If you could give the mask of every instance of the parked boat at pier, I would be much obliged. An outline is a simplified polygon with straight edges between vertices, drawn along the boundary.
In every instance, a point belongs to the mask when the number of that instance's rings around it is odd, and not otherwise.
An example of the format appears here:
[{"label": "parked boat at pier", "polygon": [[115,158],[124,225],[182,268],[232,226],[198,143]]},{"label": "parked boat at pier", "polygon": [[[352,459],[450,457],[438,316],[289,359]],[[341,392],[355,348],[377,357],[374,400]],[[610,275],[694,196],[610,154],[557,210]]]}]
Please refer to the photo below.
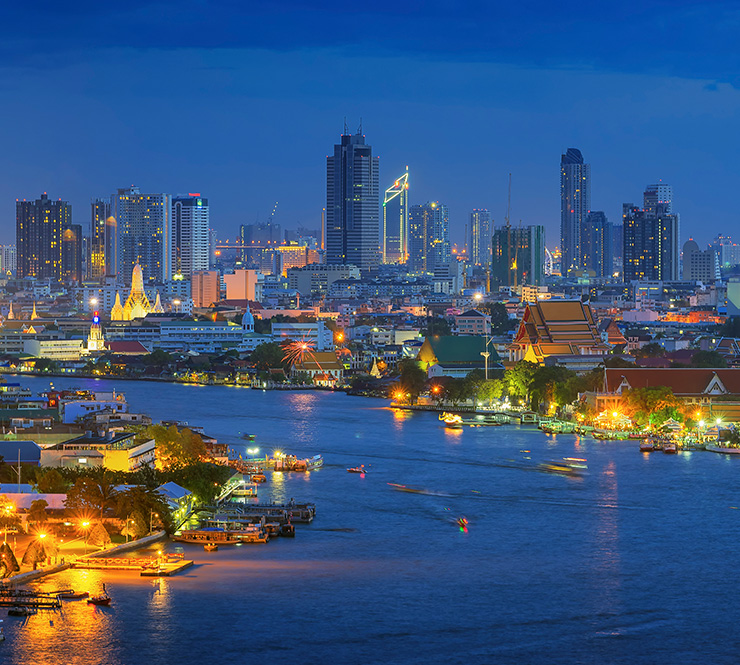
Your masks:
[{"label": "parked boat at pier", "polygon": [[740,447],[723,446],[712,444],[708,444],[705,446],[705,450],[709,451],[723,454],[736,455],[740,455]]},{"label": "parked boat at pier", "polygon": [[88,598],[86,603],[101,606],[107,606],[111,604],[111,598],[108,594],[104,583],[102,593]]},{"label": "parked boat at pier", "polygon": [[90,594],[86,591],[78,592],[73,591],[75,590],[66,590],[56,594],[59,599],[70,600],[75,600],[79,599],[88,598]]}]

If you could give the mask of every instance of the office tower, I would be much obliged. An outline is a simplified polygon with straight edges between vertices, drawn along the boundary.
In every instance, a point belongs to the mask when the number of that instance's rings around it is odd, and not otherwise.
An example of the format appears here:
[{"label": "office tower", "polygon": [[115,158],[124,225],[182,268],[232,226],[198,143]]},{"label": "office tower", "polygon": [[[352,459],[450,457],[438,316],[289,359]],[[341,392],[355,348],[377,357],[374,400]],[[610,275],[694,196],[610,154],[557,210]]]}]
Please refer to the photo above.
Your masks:
[{"label": "office tower", "polygon": [[720,279],[720,267],[718,254],[711,247],[702,251],[693,239],[689,239],[683,246],[682,255],[683,280],[700,281],[706,283],[714,282]]},{"label": "office tower", "polygon": [[584,258],[583,268],[594,272],[596,277],[603,277],[610,276],[613,271],[613,238],[612,226],[608,221],[604,212],[598,211],[588,212],[581,234],[582,253]]},{"label": "office tower", "polygon": [[173,230],[172,251],[172,264],[173,274],[189,279],[194,271],[200,271],[207,270],[209,266],[209,208],[207,199],[196,193],[185,196],[174,197],[172,201],[172,226]]},{"label": "office tower", "polygon": [[590,201],[591,178],[590,173],[590,164],[585,164],[580,150],[570,147],[561,157],[561,271],[564,277],[571,270],[580,268],[583,264],[583,253],[581,247],[581,231],[591,206]]},{"label": "office tower", "polygon": [[0,247],[0,271],[3,275],[14,274],[17,268],[17,260],[16,245],[4,245]]},{"label": "office tower", "polygon": [[447,206],[443,205],[438,202],[429,202],[422,205],[415,205],[410,208],[409,227],[409,270],[413,272],[434,273],[436,267],[450,263],[451,253],[449,235],[449,214]]},{"label": "office tower", "polygon": [[199,308],[207,308],[220,300],[220,276],[218,271],[193,271],[191,278],[191,295],[193,302],[193,306]]},{"label": "office tower", "polygon": [[409,189],[409,174],[407,166],[405,173],[395,181],[393,185],[385,190],[383,205],[382,261],[385,264],[402,264],[407,262],[408,254]]},{"label": "office tower", "polygon": [[678,215],[665,213],[659,204],[656,213],[652,214],[631,204],[623,204],[623,273],[625,282],[651,280],[669,281],[678,279],[679,267],[679,226]]},{"label": "office tower", "polygon": [[144,281],[163,282],[172,278],[171,248],[172,236],[171,216],[172,212],[171,196],[167,194],[142,194],[137,186],[118,190],[113,197],[111,205],[117,231],[117,274],[127,281],[133,273],[133,268],[137,263],[141,266]]},{"label": "office tower", "polygon": [[62,277],[62,229],[71,223],[71,204],[60,199],[52,202],[45,193],[35,201],[16,201],[16,210],[17,275],[19,278],[30,277],[60,281]]},{"label": "office tower", "polygon": [[658,206],[662,206],[665,213],[672,214],[673,212],[672,206],[673,194],[672,186],[662,183],[658,183],[647,186],[644,192],[644,202],[643,209],[650,214],[657,214]]},{"label": "office tower", "polygon": [[77,224],[69,224],[64,227],[62,231],[62,280],[66,282],[74,282],[81,283],[83,278],[83,241],[82,226]]},{"label": "office tower", "polygon": [[480,266],[486,266],[490,265],[491,255],[491,240],[490,217],[489,211],[485,209],[474,209],[470,214],[470,238],[469,242],[470,254],[470,261],[473,265]]},{"label": "office tower", "polygon": [[379,211],[378,158],[372,156],[372,147],[366,144],[360,128],[357,134],[349,135],[346,128],[340,142],[334,146],[334,154],[327,157],[326,257],[326,263],[332,265],[357,265],[363,272],[377,268],[379,257]]},{"label": "office tower", "polygon": [[96,282],[101,282],[106,274],[106,223],[111,214],[110,200],[98,198],[91,201],[91,223],[87,269],[87,279]]},{"label": "office tower", "polygon": [[498,286],[516,287],[524,284],[539,285],[543,282],[545,258],[545,230],[543,225],[532,225],[524,227],[514,227],[507,225],[494,228],[492,239],[492,262],[491,277]]}]

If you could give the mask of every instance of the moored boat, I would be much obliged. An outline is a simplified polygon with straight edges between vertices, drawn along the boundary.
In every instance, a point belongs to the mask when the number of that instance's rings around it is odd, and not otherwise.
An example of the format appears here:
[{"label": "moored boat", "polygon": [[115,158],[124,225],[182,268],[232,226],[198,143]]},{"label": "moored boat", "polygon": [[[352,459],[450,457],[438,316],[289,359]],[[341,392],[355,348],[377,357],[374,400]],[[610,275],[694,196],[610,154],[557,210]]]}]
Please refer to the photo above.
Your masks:
[{"label": "moored boat", "polygon": [[87,603],[99,606],[107,606],[111,604],[111,597],[108,595],[105,584],[103,584],[103,589],[102,593],[94,596],[90,596],[87,600]]},{"label": "moored boat", "polygon": [[675,443],[671,442],[666,442],[663,446],[663,452],[667,454],[676,454],[677,452],[677,447]]},{"label": "moored boat", "polygon": [[23,606],[14,606],[8,609],[8,615],[11,616],[25,617],[29,617],[35,614],[36,610],[32,608]]},{"label": "moored boat", "polygon": [[86,591],[80,592],[76,592],[73,590],[69,590],[67,591],[63,591],[57,594],[57,598],[67,600],[72,600],[81,599],[89,597],[90,593]]},{"label": "moored boat", "polygon": [[655,449],[654,443],[650,440],[646,440],[640,443],[640,451],[643,452],[653,452]]},{"label": "moored boat", "polygon": [[263,473],[259,473],[251,476],[251,482],[256,483],[265,483],[266,481],[266,477]]},{"label": "moored boat", "polygon": [[203,547],[204,547],[204,551],[209,552],[213,552],[218,551],[218,545],[215,543],[205,543]]},{"label": "moored boat", "polygon": [[740,447],[721,446],[713,444],[708,444],[705,446],[705,450],[709,451],[723,454],[740,455]]}]

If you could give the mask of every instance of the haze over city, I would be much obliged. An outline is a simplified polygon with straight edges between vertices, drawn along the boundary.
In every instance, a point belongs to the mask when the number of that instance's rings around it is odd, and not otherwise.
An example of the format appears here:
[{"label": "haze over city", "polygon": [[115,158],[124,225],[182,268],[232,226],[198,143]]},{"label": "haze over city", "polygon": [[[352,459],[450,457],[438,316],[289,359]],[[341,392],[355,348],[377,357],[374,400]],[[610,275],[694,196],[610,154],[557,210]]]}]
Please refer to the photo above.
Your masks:
[{"label": "haze over city", "polygon": [[347,122],[351,132],[360,124],[380,163],[380,188],[384,189],[409,166],[412,204],[438,200],[449,206],[451,241],[461,244],[470,209],[488,207],[496,223],[504,223],[508,174],[513,173],[511,221],[545,225],[548,248],[559,244],[559,157],[569,146],[579,147],[592,169],[592,207],[618,222],[623,202],[639,201],[646,184],[661,180],[672,185],[683,239],[694,236],[701,246],[737,222],[734,177],[738,140],[737,55],[731,30],[737,19],[732,5],[681,2],[625,3],[606,8],[528,2],[515,8],[470,2],[464,7],[432,3],[382,4],[360,10],[332,3],[255,3],[207,8],[196,2],[148,4],[141,1],[101,10],[93,3],[76,3],[73,10],[47,2],[40,20],[37,7],[9,6],[1,29],[4,67],[0,71],[0,97],[5,123],[0,242],[13,242],[15,199],[35,199],[43,192],[71,202],[74,223],[89,225],[89,201],[135,183],[144,191],[179,193],[200,192],[210,200],[211,224],[222,238],[235,238],[239,225],[267,220],[277,200],[276,220],[286,228],[318,228],[326,200],[325,161]]}]

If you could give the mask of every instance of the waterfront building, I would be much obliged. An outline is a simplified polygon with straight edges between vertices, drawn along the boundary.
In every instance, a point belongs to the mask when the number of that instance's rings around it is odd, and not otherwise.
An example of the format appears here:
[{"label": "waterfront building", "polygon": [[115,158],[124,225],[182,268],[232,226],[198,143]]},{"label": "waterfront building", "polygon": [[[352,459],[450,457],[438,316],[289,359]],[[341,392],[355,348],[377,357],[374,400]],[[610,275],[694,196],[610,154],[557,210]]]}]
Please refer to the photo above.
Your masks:
[{"label": "waterfront building", "polygon": [[221,300],[220,289],[220,275],[218,271],[212,270],[206,271],[197,271],[192,274],[191,281],[191,294],[194,307],[199,308],[207,308]]},{"label": "waterfront building", "polygon": [[45,192],[35,201],[16,201],[17,278],[33,277],[40,280],[61,281],[63,276],[62,253],[62,231],[71,224],[71,205],[63,200],[51,201]]},{"label": "waterfront building", "polygon": [[486,345],[487,339],[483,336],[429,336],[424,341],[418,352],[416,359],[421,363],[429,378],[444,376],[459,378],[465,378],[472,370],[480,370],[485,371],[486,361],[481,354],[487,350],[490,354],[487,365],[489,371],[502,368],[499,357],[494,348]]},{"label": "waterfront building", "polygon": [[448,264],[451,258],[451,251],[449,237],[449,212],[447,206],[434,201],[411,206],[409,222],[409,260],[408,267],[411,272],[422,273],[434,273],[435,267],[439,265]]},{"label": "waterfront building", "polygon": [[361,129],[354,135],[348,134],[346,127],[340,142],[334,146],[334,154],[327,157],[326,247],[326,263],[330,265],[357,265],[363,272],[377,269],[379,258],[379,201],[378,158],[373,156],[371,146],[366,144]]},{"label": "waterfront building", "polygon": [[108,221],[111,216],[111,208],[110,199],[99,198],[91,200],[91,228],[88,248],[87,269],[87,279],[100,284],[106,275],[106,237]]},{"label": "waterfront building", "polygon": [[719,257],[716,251],[711,248],[704,250],[700,250],[699,246],[693,239],[689,239],[683,246],[682,257],[682,263],[683,271],[682,278],[685,280],[694,280],[708,283],[717,281],[721,278],[719,262]]},{"label": "waterfront building", "polygon": [[385,264],[405,264],[408,258],[409,220],[409,172],[407,167],[405,172],[385,192],[383,204],[382,261]]},{"label": "waterfront building", "polygon": [[651,280],[674,281],[679,279],[679,215],[666,213],[660,204],[654,214],[630,204],[623,204],[623,273],[625,282]]},{"label": "waterfront building", "polygon": [[547,358],[555,356],[555,361],[570,356],[592,356],[589,369],[603,361],[603,356],[612,349],[604,342],[598,329],[597,322],[589,305],[579,300],[548,300],[527,303],[520,325],[509,348],[509,360],[515,362],[522,360],[543,364]]},{"label": "waterfront building", "polygon": [[168,351],[194,351],[200,353],[218,353],[232,349],[238,349],[243,342],[244,334],[242,326],[231,322],[213,321],[184,321],[177,320],[161,322],[159,329],[159,339],[153,346]]},{"label": "waterfront building", "polygon": [[587,216],[581,234],[581,238],[583,262],[582,266],[584,270],[592,271],[596,277],[607,277],[612,275],[613,269],[613,243],[612,226],[603,211],[590,211]]},{"label": "waterfront building", "polygon": [[469,242],[470,254],[469,258],[472,265],[489,267],[491,262],[491,233],[490,214],[488,210],[484,209],[474,209],[470,214],[470,238]]},{"label": "waterfront building", "polygon": [[580,150],[571,147],[561,157],[560,169],[561,183],[561,272],[564,277],[569,271],[577,270],[583,267],[583,253],[581,243],[581,232],[591,207],[591,179],[590,164],[585,163]]},{"label": "waterfront building", "polygon": [[164,282],[172,279],[172,203],[170,194],[142,194],[137,186],[118,190],[112,199],[111,206],[116,223],[117,247],[117,274],[126,277],[131,274],[136,263],[141,266],[144,281]]},{"label": "waterfront building", "polygon": [[45,339],[37,338],[23,340],[23,352],[35,358],[40,358],[47,359],[59,362],[70,361],[79,361],[84,353],[83,340],[79,339]]},{"label": "waterfront building", "polygon": [[539,285],[543,282],[544,276],[545,252],[545,231],[544,226],[534,225],[523,227],[514,227],[509,225],[494,228],[492,240],[492,250],[491,277],[493,282],[499,286],[516,287],[526,284]]},{"label": "waterfront building", "polygon": [[321,386],[332,386],[341,381],[344,373],[344,365],[335,352],[331,351],[317,351],[310,353],[304,354],[301,360],[293,365],[291,369],[291,375],[296,376],[302,374],[308,374],[313,384]]},{"label": "waterfront building", "polygon": [[177,196],[172,199],[172,269],[174,275],[190,279],[194,271],[206,271],[209,267],[209,210],[208,199],[196,192],[187,196]]}]

